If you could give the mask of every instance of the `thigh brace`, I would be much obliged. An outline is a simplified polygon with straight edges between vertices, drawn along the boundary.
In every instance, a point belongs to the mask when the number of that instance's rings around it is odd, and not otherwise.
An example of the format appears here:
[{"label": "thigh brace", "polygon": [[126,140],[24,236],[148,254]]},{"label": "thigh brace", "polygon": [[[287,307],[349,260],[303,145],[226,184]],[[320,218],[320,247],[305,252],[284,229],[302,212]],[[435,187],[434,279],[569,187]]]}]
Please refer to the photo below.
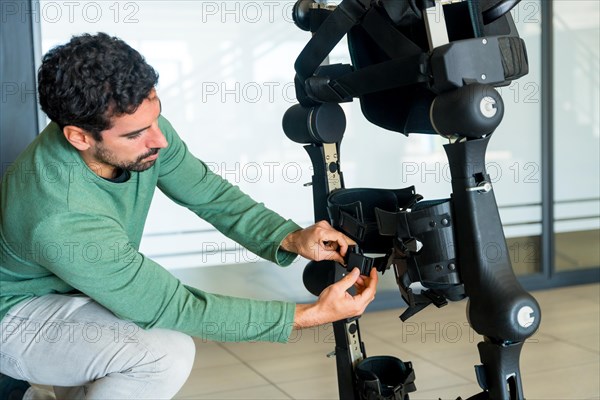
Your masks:
[{"label": "thigh brace", "polygon": [[[460,270],[454,243],[454,222],[452,210],[452,201],[449,199],[422,201],[422,196],[415,193],[414,186],[402,189],[371,189],[367,188],[343,189],[332,192],[328,199],[328,210],[332,226],[348,235],[357,243],[346,255],[347,269],[359,267],[362,274],[368,275],[370,269],[374,267],[383,272],[393,266],[400,291],[409,307],[401,317],[404,321],[431,303],[439,307],[447,304],[447,300],[455,301],[465,298],[464,288],[460,278]],[[419,283],[423,288],[419,293],[413,291],[411,285]]]}]

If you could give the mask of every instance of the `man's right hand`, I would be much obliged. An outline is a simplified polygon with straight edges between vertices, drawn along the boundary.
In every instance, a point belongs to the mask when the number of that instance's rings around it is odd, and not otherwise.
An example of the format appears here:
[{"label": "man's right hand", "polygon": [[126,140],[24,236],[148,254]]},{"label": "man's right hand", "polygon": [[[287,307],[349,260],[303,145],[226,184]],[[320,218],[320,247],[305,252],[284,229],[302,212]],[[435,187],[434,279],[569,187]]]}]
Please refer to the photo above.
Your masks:
[{"label": "man's right hand", "polygon": [[[317,301],[312,304],[297,304],[294,320],[294,329],[301,329],[324,324],[360,315],[364,312],[368,304],[374,300],[376,291],[376,287],[378,280],[377,270],[373,268],[370,273],[369,277],[360,275],[358,268],[354,268],[351,272],[337,282],[329,286],[322,291]],[[352,296],[346,291],[353,286],[356,288],[356,295]]]}]

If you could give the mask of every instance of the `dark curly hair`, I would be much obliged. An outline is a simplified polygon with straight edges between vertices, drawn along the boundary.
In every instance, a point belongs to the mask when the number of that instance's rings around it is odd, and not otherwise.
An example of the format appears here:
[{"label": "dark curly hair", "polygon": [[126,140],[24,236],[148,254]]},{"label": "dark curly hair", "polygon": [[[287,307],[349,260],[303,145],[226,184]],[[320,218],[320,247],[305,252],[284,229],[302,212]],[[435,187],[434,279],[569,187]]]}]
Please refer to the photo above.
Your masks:
[{"label": "dark curly hair", "polygon": [[101,132],[112,127],[111,117],[133,113],[158,83],[158,74],[145,60],[142,55],[120,39],[103,33],[94,35],[86,34],[72,37],[68,43],[51,49],[42,59],[42,64],[38,72],[38,87],[40,104],[43,111],[62,128],[68,125],[77,126],[91,133],[96,140],[102,141]]}]

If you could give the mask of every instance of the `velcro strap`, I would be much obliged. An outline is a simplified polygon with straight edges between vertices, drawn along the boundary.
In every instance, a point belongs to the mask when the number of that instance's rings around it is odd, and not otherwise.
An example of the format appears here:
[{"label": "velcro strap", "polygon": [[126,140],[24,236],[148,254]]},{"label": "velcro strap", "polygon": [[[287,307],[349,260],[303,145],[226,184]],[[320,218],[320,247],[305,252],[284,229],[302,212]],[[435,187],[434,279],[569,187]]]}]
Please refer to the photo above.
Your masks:
[{"label": "velcro strap", "polygon": [[361,201],[357,201],[349,204],[339,205],[328,205],[328,211],[332,226],[341,231],[355,240],[363,241],[367,232],[367,225],[364,221]]},{"label": "velcro strap", "polygon": [[501,55],[502,66],[504,70],[505,80],[513,80],[528,74],[528,66],[524,40],[514,36],[498,37],[498,43]]},{"label": "velcro strap", "polygon": [[346,211],[340,210],[339,213],[339,222],[336,228],[338,228],[345,233],[353,238],[353,239],[363,241],[366,233],[366,224],[362,222],[355,218]]},{"label": "velcro strap", "polygon": [[425,201],[416,204],[412,211],[408,211],[390,212],[376,208],[375,211],[380,235],[385,236],[395,236],[402,239],[417,237],[425,232],[441,228],[448,227],[453,223],[451,215],[451,207],[449,199]]},{"label": "velcro strap", "polygon": [[384,236],[412,237],[410,233],[408,219],[407,220],[408,213],[403,211],[399,212],[391,212],[376,208],[375,210],[380,234]]},{"label": "velcro strap", "polygon": [[399,58],[368,66],[334,80],[330,84],[338,93],[342,93],[347,97],[358,97],[363,95],[382,91],[422,82],[428,81],[429,78],[423,70],[427,56],[425,53],[420,53],[400,58]]}]

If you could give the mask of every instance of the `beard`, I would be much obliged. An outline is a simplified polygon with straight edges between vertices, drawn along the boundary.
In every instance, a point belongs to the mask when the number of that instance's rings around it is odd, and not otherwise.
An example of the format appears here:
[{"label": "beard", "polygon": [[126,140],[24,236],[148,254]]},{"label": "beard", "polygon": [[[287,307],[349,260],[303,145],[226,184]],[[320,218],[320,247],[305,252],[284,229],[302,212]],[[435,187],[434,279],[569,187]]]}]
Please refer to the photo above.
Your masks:
[{"label": "beard", "polygon": [[142,172],[152,167],[157,160],[142,161],[145,159],[160,152],[158,148],[153,148],[148,152],[140,156],[134,161],[121,161],[116,158],[112,152],[104,147],[100,144],[98,144],[95,149],[94,156],[97,160],[103,163],[122,170],[137,172]]}]

